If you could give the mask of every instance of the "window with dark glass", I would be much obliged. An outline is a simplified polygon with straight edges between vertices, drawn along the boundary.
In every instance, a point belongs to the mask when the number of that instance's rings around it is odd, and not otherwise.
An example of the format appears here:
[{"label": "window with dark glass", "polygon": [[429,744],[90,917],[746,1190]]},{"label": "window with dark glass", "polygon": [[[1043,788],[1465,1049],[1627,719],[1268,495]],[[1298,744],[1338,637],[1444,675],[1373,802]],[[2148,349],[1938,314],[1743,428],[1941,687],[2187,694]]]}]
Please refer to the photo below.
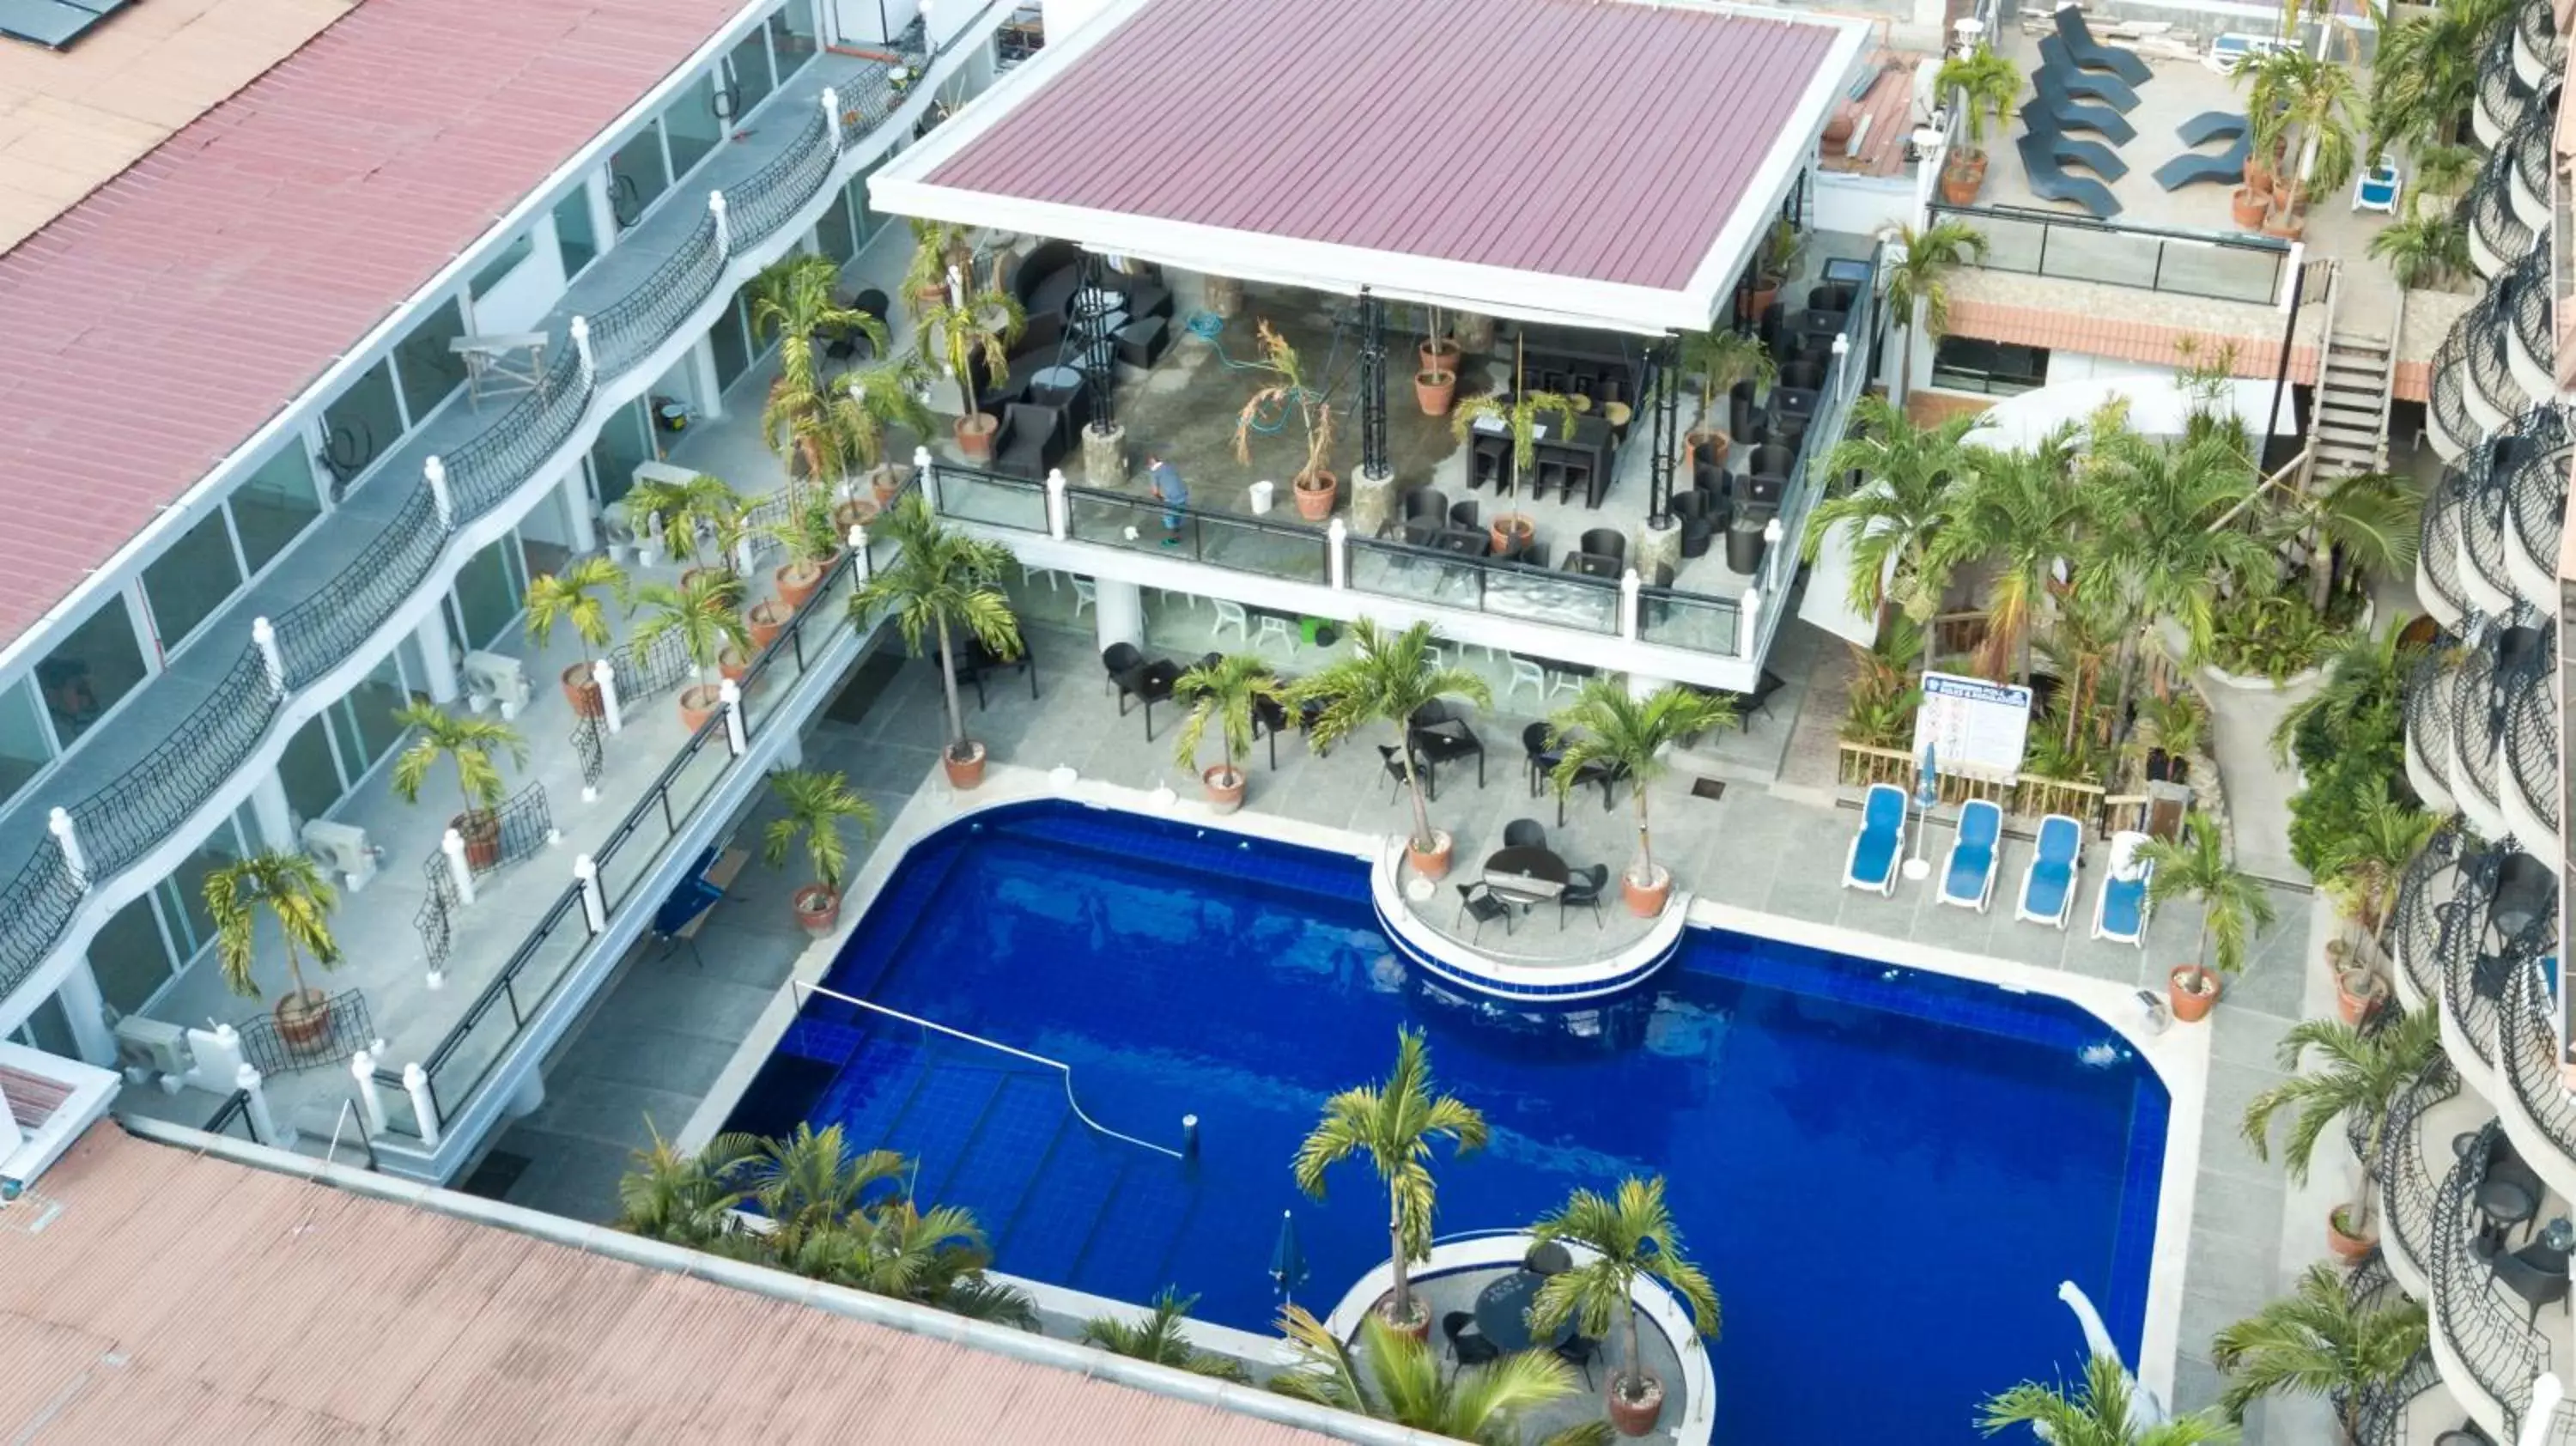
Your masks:
[{"label": "window with dark glass", "polygon": [[120,594],[104,601],[48,655],[36,665],[35,673],[41,696],[57,737],[67,746],[144,679],[147,670],[125,600]]},{"label": "window with dark glass", "polygon": [[2045,349],[1949,335],[1936,344],[1930,385],[1944,389],[2002,396],[2029,391],[2045,384],[2050,353]]},{"label": "window with dark glass", "polygon": [[150,604],[156,636],[165,652],[176,647],[238,589],[242,580],[225,515],[220,508],[202,518],[142,571],[144,590]]},{"label": "window with dark glass", "polygon": [[447,396],[463,384],[466,372],[464,358],[452,351],[450,343],[465,333],[460,308],[452,299],[424,317],[394,349],[398,375],[413,424],[418,425]]},{"label": "window with dark glass", "polygon": [[311,461],[301,443],[290,443],[239,484],[228,499],[244,559],[253,572],[260,570],[320,514],[321,507]]},{"label": "window with dark glass", "polygon": [[593,226],[589,188],[585,186],[575,190],[560,200],[553,209],[553,217],[563,272],[567,280],[575,276],[598,255],[597,237]]}]

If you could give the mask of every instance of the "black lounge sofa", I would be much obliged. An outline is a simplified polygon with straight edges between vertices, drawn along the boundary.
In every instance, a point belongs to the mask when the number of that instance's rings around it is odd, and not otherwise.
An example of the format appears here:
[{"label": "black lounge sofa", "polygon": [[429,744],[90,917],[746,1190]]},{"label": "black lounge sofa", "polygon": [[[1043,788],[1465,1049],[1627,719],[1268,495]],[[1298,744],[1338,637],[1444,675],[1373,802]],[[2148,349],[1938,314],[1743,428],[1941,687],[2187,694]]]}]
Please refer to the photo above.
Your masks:
[{"label": "black lounge sofa", "polygon": [[2067,175],[2050,153],[2058,139],[2027,133],[2016,140],[2031,191],[2042,199],[2072,202],[2081,206],[2096,219],[2106,219],[2121,212],[2121,204],[2104,184],[2094,179]]},{"label": "black lounge sofa", "polygon": [[2138,98],[2131,86],[2116,75],[2086,71],[2075,65],[2059,37],[2047,36],[2038,43],[2043,70],[2055,77],[2061,87],[2074,96],[2099,100],[2126,114],[2137,106]]},{"label": "black lounge sofa", "polygon": [[2024,114],[2038,113],[2047,117],[2059,132],[2084,130],[2099,133],[2115,145],[2122,145],[2135,138],[2135,128],[2112,107],[2083,103],[2065,89],[2056,73],[2043,69],[2033,77],[2036,100],[2025,105]]},{"label": "black lounge sofa", "polygon": [[2153,75],[2145,62],[2129,50],[2100,43],[2091,34],[2081,9],[2072,3],[2055,10],[2054,21],[2058,38],[2063,40],[2069,58],[2081,68],[2109,71],[2133,86],[2146,83]]}]

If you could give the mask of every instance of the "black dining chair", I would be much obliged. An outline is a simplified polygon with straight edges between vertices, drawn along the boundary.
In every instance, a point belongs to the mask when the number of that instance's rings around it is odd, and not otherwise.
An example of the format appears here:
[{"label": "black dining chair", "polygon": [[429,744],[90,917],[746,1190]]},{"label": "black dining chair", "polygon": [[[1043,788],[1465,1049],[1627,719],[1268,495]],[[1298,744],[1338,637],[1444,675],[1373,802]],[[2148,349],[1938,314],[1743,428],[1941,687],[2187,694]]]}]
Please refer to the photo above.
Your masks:
[{"label": "black dining chair", "polygon": [[1471,499],[1453,504],[1448,511],[1448,522],[1453,529],[1480,530],[1479,505],[1475,500]]},{"label": "black dining chair", "polygon": [[1275,770],[1277,766],[1277,739],[1280,733],[1288,731],[1292,726],[1288,707],[1276,697],[1260,696],[1253,699],[1251,710],[1252,737],[1256,741],[1268,738],[1270,766]]},{"label": "black dining chair", "polygon": [[[1376,745],[1382,757],[1382,765],[1391,782],[1390,802],[1401,796],[1406,779],[1406,768],[1398,749],[1389,745]],[[1436,772],[1430,768],[1425,760],[1416,754],[1413,759],[1413,766],[1421,775],[1428,798],[1436,803]]]},{"label": "black dining chair", "polygon": [[1546,844],[1546,828],[1536,820],[1524,818],[1512,820],[1506,824],[1503,835],[1503,843],[1506,848],[1527,847],[1544,848]]},{"label": "black dining chair", "polygon": [[1596,784],[1601,788],[1604,811],[1610,811],[1614,804],[1615,784],[1622,775],[1616,767],[1606,762],[1596,761],[1579,766],[1571,787],[1559,794],[1558,827],[1564,827],[1566,798],[1588,784]]},{"label": "black dining chair", "polygon": [[1513,931],[1514,908],[1480,882],[1456,884],[1461,899],[1460,918],[1473,917],[1476,927],[1471,935],[1471,943],[1480,940],[1482,926],[1496,918],[1501,918],[1505,923],[1507,935]]},{"label": "black dining chair", "polygon": [[1488,1364],[1499,1359],[1502,1354],[1498,1346],[1474,1327],[1474,1318],[1471,1312],[1458,1311],[1445,1314],[1442,1323],[1443,1334],[1450,1344],[1453,1355],[1460,1366]]},{"label": "black dining chair", "polygon": [[1401,515],[1406,522],[1421,521],[1437,527],[1446,524],[1451,507],[1444,494],[1434,489],[1421,488],[1404,495]]},{"label": "black dining chair", "polygon": [[1121,642],[1112,644],[1101,652],[1101,660],[1112,692],[1119,689],[1125,677],[1142,669],[1145,661],[1140,651],[1132,644]]},{"label": "black dining chair", "polygon": [[1588,905],[1595,915],[1597,929],[1606,927],[1602,912],[1602,901],[1610,873],[1609,865],[1595,864],[1586,869],[1571,872],[1566,886],[1560,894],[1560,928],[1563,927],[1565,908],[1575,905]]},{"label": "black dining chair", "polygon": [[2518,1252],[2505,1252],[2500,1247],[2480,1246],[2481,1251],[2489,1252],[2489,1262],[2497,1283],[2527,1303],[2528,1309],[2527,1321],[2535,1321],[2539,1309],[2548,1304],[2569,1301],[2570,1282],[2564,1261],[2536,1260],[2527,1257],[2544,1248],[2530,1245]]},{"label": "black dining chair", "polygon": [[1408,736],[1409,745],[1417,758],[1435,768],[1474,757],[1477,765],[1479,788],[1485,785],[1485,758],[1481,741],[1463,719],[1451,713],[1445,705],[1434,700],[1412,715]]},{"label": "black dining chair", "polygon": [[1580,549],[1583,553],[1611,559],[1624,564],[1625,535],[1616,529],[1597,528],[1584,531],[1580,539]]},{"label": "black dining chair", "polygon": [[1525,726],[1522,735],[1530,796],[1534,798],[1540,795],[1546,780],[1560,761],[1561,753],[1548,745],[1552,726],[1545,722],[1535,722]]},{"label": "black dining chair", "polygon": [[1558,1358],[1575,1367],[1582,1373],[1587,1389],[1593,1387],[1590,1366],[1603,1344],[1599,1339],[1576,1334],[1554,1348],[1554,1353]]}]

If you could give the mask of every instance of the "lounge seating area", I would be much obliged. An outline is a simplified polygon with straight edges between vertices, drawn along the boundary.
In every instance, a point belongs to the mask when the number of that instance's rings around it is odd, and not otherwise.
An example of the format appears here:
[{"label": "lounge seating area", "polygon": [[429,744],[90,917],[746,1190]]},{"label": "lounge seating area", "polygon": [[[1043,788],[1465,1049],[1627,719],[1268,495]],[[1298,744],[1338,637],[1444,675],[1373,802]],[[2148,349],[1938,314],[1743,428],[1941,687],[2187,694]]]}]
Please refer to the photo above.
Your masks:
[{"label": "lounge seating area", "polygon": [[[2019,108],[2024,130],[2015,143],[2031,190],[2039,199],[2072,202],[2100,221],[2119,214],[2124,207],[2106,183],[2119,181],[2130,168],[2113,150],[2135,139],[2138,130],[2125,116],[2141,103],[2136,88],[2152,79],[2148,66],[2130,51],[2095,41],[2080,9],[2070,6],[2055,11],[2053,33],[2038,40],[2040,63],[2032,75],[2033,94]],[[2069,174],[2067,165],[2089,168],[2098,179]],[[2073,131],[2101,136],[2101,141],[2077,140]]]},{"label": "lounge seating area", "polygon": [[[1924,849],[1916,836],[1929,825],[1904,789],[1892,783],[1873,783],[1862,798],[1860,823],[1846,848],[1843,887],[1893,897],[1912,853]],[[2004,811],[1992,801],[1973,797],[1962,804],[1953,823],[1952,841],[1937,867],[1926,861],[1916,874],[1935,874],[1935,902],[1984,913],[1991,905],[2002,869]],[[2084,835],[2080,821],[2062,813],[2041,818],[2020,877],[2014,903],[2014,919],[2061,931],[2067,929],[2079,898]],[[2148,891],[2153,866],[2137,856],[2147,836],[2125,830],[2113,839],[2106,879],[2096,897],[2089,938],[2143,946],[2150,910]]]}]

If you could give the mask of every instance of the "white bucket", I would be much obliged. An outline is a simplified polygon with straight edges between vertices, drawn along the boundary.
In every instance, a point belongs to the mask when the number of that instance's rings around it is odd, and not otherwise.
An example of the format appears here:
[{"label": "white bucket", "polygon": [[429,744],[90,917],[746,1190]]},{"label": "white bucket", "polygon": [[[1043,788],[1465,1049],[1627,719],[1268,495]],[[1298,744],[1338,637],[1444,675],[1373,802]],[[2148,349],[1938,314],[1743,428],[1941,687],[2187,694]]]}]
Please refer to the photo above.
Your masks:
[{"label": "white bucket", "polygon": [[1248,490],[1251,511],[1255,514],[1266,514],[1272,509],[1275,491],[1275,482],[1266,479],[1254,482]]}]

